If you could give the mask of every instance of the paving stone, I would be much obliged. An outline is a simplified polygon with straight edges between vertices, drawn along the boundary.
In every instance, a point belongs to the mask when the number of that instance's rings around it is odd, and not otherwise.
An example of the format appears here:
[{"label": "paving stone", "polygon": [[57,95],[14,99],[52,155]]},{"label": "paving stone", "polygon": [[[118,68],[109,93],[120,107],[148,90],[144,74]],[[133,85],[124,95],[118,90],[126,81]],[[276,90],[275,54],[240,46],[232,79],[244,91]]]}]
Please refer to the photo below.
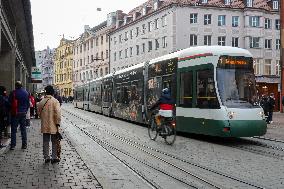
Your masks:
[{"label": "paving stone", "polygon": [[[11,188],[15,189],[19,188],[36,189],[56,188],[71,189],[71,187],[83,188],[83,186],[100,184],[90,171],[76,151],[74,147],[70,146],[67,138],[65,135],[62,144],[62,160],[57,164],[45,164],[43,159],[42,150],[42,135],[40,132],[40,120],[32,120],[31,122],[32,126],[28,130],[28,150],[21,150],[21,140],[19,130],[17,133],[17,144],[14,151],[4,150],[0,150],[0,165],[1,169],[0,174],[0,183],[1,189]],[[80,179],[76,177],[79,175],[84,175],[86,179]]]}]

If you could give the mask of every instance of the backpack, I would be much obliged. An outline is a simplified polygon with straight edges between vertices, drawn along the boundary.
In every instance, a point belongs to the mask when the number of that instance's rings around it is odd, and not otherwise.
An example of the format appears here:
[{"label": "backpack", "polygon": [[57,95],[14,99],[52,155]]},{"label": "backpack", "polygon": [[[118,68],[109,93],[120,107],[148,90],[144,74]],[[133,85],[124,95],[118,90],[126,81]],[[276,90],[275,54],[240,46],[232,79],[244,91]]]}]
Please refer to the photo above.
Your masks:
[{"label": "backpack", "polygon": [[12,116],[16,116],[18,111],[18,100],[16,99],[16,95],[14,90],[13,93],[11,105],[11,114]]},{"label": "backpack", "polygon": [[3,96],[1,94],[0,96],[0,118],[3,118],[7,116],[7,113],[6,102]]}]

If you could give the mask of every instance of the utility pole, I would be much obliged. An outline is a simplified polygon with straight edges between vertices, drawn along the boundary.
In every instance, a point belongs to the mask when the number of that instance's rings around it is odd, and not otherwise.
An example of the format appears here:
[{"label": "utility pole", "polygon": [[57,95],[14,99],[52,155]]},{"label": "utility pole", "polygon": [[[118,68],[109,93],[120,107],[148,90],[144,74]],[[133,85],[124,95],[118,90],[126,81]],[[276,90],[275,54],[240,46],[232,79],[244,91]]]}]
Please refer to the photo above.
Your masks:
[{"label": "utility pole", "polygon": [[284,63],[284,0],[280,0],[280,28],[280,59],[281,75],[280,87],[281,85],[280,100],[280,109],[281,113],[283,113],[282,98],[284,95]]}]

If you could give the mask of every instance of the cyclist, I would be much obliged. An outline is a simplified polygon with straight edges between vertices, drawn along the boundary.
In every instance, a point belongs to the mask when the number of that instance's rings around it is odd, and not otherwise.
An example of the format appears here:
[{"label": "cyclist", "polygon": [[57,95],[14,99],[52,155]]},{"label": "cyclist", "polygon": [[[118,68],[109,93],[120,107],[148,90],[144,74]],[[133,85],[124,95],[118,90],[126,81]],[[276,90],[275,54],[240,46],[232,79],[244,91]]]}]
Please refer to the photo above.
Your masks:
[{"label": "cyclist", "polygon": [[173,117],[174,103],[174,101],[171,96],[170,91],[168,88],[164,88],[160,97],[158,100],[150,109],[151,110],[155,109],[158,105],[159,107],[159,111],[157,115],[155,115],[155,120],[158,127],[160,127],[163,120],[165,118]]}]

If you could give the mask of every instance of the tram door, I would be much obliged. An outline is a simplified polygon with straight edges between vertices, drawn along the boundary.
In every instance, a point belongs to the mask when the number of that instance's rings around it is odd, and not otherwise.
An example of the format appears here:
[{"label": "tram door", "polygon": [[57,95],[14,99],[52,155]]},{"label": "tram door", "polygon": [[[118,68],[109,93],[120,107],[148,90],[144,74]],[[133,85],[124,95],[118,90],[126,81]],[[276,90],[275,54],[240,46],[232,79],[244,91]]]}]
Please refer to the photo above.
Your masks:
[{"label": "tram door", "polygon": [[162,89],[167,88],[169,88],[173,99],[176,99],[176,79],[177,63],[177,59],[169,59],[171,60],[167,60],[155,63],[148,66],[148,76],[146,84],[146,106],[149,108],[155,104],[159,98],[160,98]]}]

